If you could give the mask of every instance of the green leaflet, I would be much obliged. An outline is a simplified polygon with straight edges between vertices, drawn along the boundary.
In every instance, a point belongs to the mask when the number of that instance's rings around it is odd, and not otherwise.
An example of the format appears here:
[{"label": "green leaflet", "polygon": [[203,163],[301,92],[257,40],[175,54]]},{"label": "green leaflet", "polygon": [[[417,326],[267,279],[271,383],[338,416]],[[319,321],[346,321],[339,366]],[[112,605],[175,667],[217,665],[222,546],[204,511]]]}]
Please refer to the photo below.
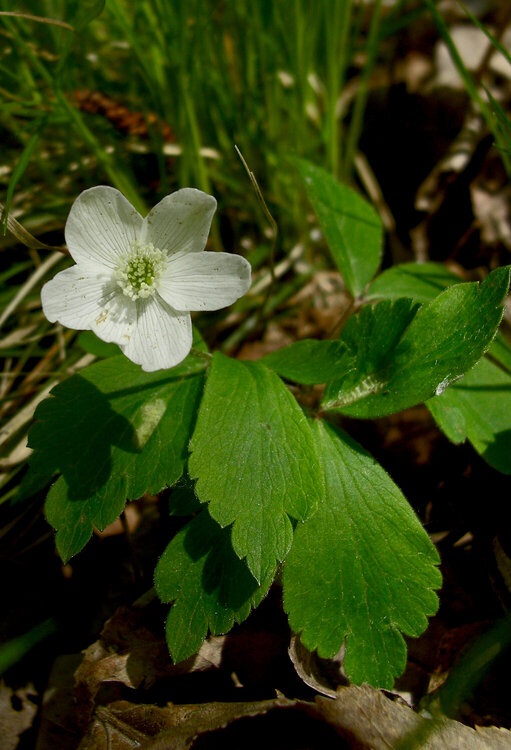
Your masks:
[{"label": "green leaflet", "polygon": [[354,297],[359,296],[378,269],[381,260],[383,233],[381,221],[377,213],[370,204],[350,188],[337,182],[331,174],[307,161],[299,159],[295,161],[305,184],[307,195],[313,207],[333,258],[343,278],[348,289]]},{"label": "green leaflet", "polygon": [[302,521],[312,514],[323,497],[320,467],[309,425],[297,402],[277,376],[258,362],[240,362],[215,352],[190,447],[189,472],[191,479],[197,479],[196,492],[201,502],[208,502],[210,515],[223,527],[233,524],[232,537],[233,548],[240,558],[246,558],[248,567],[259,582],[273,573],[290,548],[293,534],[291,517]]},{"label": "green leaflet", "polygon": [[169,499],[169,514],[172,516],[192,516],[202,510],[202,506],[194,491],[194,484],[185,474],[173,487]]},{"label": "green leaflet", "polygon": [[[354,370],[341,381],[329,384],[325,393],[323,404],[324,410],[337,410],[350,416],[368,418],[390,414],[422,402],[442,392],[474,366],[491,344],[502,316],[504,299],[509,285],[509,266],[493,271],[483,283],[465,283],[452,286],[421,307],[410,323],[411,308],[406,309],[405,301],[398,300],[391,308],[386,301],[362,310],[358,321],[350,321],[341,339],[347,342],[355,357]],[[401,336],[396,341],[400,304],[403,324]],[[371,326],[376,338],[375,342],[367,339],[367,332]],[[387,328],[391,332],[387,341]]]},{"label": "green leaflet", "polygon": [[511,377],[510,372],[487,358],[483,358],[460,382],[455,384],[441,395],[429,400],[426,404],[439,426],[451,441],[459,444],[468,438],[474,447],[491,466],[506,474],[511,474]]},{"label": "green leaflet", "polygon": [[108,358],[114,356],[118,356],[121,352],[119,348],[116,344],[102,341],[91,331],[81,331],[77,340],[79,345],[84,351],[92,354],[100,358]]},{"label": "green leaflet", "polygon": [[334,657],[346,638],[345,668],[350,679],[358,684],[367,682],[375,686],[391,688],[394,677],[401,673],[406,663],[406,648],[401,632],[416,637],[426,628],[428,617],[436,611],[438,603],[434,591],[441,583],[438,554],[403,495],[378,463],[356,443],[339,430],[317,420],[313,429],[325,477],[326,498],[312,518],[297,527],[293,546],[286,561],[283,574],[284,604],[292,628],[299,633],[305,646],[326,658]]},{"label": "green leaflet", "polygon": [[[456,443],[461,443],[468,439],[487,462],[504,473],[511,473],[511,350],[502,334],[498,334],[484,358],[458,382],[454,384],[441,395],[428,400],[426,404],[440,427],[449,439]],[[366,296],[368,300],[381,298],[395,299],[401,296],[413,297],[416,301],[430,301],[445,288],[462,282],[444,266],[437,263],[408,263],[393,267],[382,273],[370,286]]]},{"label": "green leaflet", "polygon": [[487,353],[487,357],[499,363],[501,367],[511,373],[511,346],[506,336],[501,332],[499,332]]},{"label": "green leaflet", "polygon": [[308,385],[325,383],[342,376],[352,363],[352,357],[343,341],[331,341],[301,340],[263,357],[260,361],[284,378],[302,384]]},{"label": "green leaflet", "polygon": [[431,262],[424,263],[407,263],[394,266],[381,273],[370,285],[364,297],[368,301],[379,299],[385,299],[396,300],[402,297],[412,298],[415,302],[427,302],[452,285],[462,283],[461,279],[446,268],[443,264]]},{"label": "green leaflet", "polygon": [[178,533],[167,547],[158,563],[155,574],[155,587],[160,598],[165,602],[174,602],[167,620],[166,630],[168,646],[174,661],[179,662],[196,652],[209,631],[215,635],[227,632],[235,622],[241,622],[249,615],[251,608],[257,606],[265,596],[272,581],[271,575],[260,586],[250,573],[245,563],[238,558],[232,549],[230,528],[222,529],[204,509]]},{"label": "green leaflet", "polygon": [[392,360],[395,349],[417,313],[419,306],[409,299],[402,298],[395,301],[383,301],[373,306],[365,306],[358,314],[349,320],[342,334],[340,343],[344,344],[351,359],[351,364],[341,379],[330,382],[326,388],[323,400],[326,409],[330,409],[330,402],[337,404],[341,394],[344,401],[360,399],[366,394],[366,390],[376,383],[375,373],[385,372],[388,362]]},{"label": "green leaflet", "polygon": [[205,363],[191,356],[171,371],[146,373],[123,356],[117,356],[94,364],[54,388],[50,398],[41,403],[36,412],[36,422],[29,434],[29,444],[33,449],[27,482],[32,475],[52,477],[56,473],[62,474],[48,494],[46,512],[49,523],[57,530],[57,547],[63,559],[67,560],[82,549],[92,533],[93,525],[102,529],[116,518],[122,510],[127,499],[135,499],[146,492],[155,493],[177,481],[183,472],[187,454],[187,446],[203,384],[200,372]]}]

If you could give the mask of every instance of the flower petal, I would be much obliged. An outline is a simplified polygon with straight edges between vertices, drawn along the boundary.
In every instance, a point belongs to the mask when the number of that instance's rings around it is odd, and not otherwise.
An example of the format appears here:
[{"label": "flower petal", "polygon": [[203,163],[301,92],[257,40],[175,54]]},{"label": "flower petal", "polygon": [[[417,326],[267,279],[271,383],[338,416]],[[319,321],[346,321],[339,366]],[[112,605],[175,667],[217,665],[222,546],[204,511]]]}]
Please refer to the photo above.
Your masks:
[{"label": "flower petal", "polygon": [[181,311],[215,310],[228,306],[247,292],[251,283],[251,267],[248,261],[241,256],[218,252],[205,252],[198,254],[181,254],[171,257],[165,272],[158,284],[158,292],[165,301],[174,308]]},{"label": "flower petal", "polygon": [[122,349],[130,340],[132,333],[137,321],[137,307],[136,302],[126,296],[115,286],[108,300],[103,307],[100,315],[95,318],[91,325],[91,330],[100,338],[104,341],[118,344]]},{"label": "flower petal", "polygon": [[144,300],[137,300],[137,322],[132,329],[129,341],[121,346],[123,352],[129,359],[138,364],[142,365],[143,370],[149,372],[173,367],[183,360],[188,354],[192,345],[192,332],[191,319],[188,313],[183,314],[175,311],[156,295]]},{"label": "flower petal", "polygon": [[111,296],[112,285],[109,274],[90,273],[88,268],[84,268],[78,264],[56,274],[54,278],[43,286],[41,293],[43,312],[50,322],[58,321],[64,325],[77,330],[90,329],[95,319],[102,314],[106,300]]},{"label": "flower petal", "polygon": [[107,186],[97,186],[82,192],[75,201],[71,209],[65,228],[65,238],[70,253],[74,260],[83,264],[98,264],[112,270],[117,264],[119,256],[127,252],[133,243],[140,235],[145,221],[127,199],[117,189]]},{"label": "flower petal", "polygon": [[144,220],[145,224],[145,233],[142,238],[161,250],[166,250],[171,253],[180,251],[189,252],[199,252],[204,250],[209,232],[213,215],[216,209],[216,202],[215,198],[199,190],[192,188],[184,188],[165,197],[151,210]]}]

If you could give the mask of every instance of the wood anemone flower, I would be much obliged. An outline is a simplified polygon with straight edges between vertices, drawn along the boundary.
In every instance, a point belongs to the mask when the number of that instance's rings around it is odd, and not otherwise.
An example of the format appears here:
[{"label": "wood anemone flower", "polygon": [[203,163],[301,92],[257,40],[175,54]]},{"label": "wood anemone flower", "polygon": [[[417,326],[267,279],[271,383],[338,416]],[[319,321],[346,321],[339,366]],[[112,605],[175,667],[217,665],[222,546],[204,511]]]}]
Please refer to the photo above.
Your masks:
[{"label": "wood anemone flower", "polygon": [[165,197],[143,218],[118,190],[107,186],[97,186],[82,192],[73,204],[65,228],[66,244],[76,265],[60,272],[43,287],[41,294],[43,310],[48,320],[79,330],[91,330],[103,341],[116,343],[127,357],[148,372],[174,367],[186,357],[192,347],[192,329],[190,311],[212,311],[228,306],[248,291],[251,281],[251,266],[242,256],[204,250],[216,204],[215,198],[197,189],[185,188]]}]

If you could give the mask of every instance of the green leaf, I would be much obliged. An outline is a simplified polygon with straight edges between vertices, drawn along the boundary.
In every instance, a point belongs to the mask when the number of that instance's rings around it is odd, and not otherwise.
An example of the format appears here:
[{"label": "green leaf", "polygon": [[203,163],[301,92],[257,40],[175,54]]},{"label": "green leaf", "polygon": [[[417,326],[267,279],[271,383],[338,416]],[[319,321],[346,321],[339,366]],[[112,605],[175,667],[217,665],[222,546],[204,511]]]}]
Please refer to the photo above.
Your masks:
[{"label": "green leaf", "polygon": [[350,680],[358,684],[366,682],[379,687],[392,688],[393,678],[402,672],[406,663],[406,647],[401,633],[417,637],[427,626],[427,618],[436,611],[438,603],[434,591],[441,583],[438,554],[405,498],[379,464],[355,442],[339,430],[317,421],[313,427],[325,477],[326,498],[313,518],[296,528],[294,542],[283,571],[284,605],[292,628],[301,634],[301,640],[309,650],[316,649],[321,657],[331,658],[338,652],[346,637],[345,668]]},{"label": "green leaf", "polygon": [[240,558],[246,557],[249,568],[259,582],[275,572],[277,563],[284,559],[291,545],[293,532],[290,516],[301,521],[312,515],[323,496],[320,467],[309,425],[297,402],[277,376],[258,362],[240,362],[215,353],[190,447],[189,472],[192,479],[197,479],[196,492],[201,502],[208,502],[210,515],[223,527],[233,523],[232,540],[233,548]]},{"label": "green leaf", "polygon": [[355,397],[363,392],[362,387],[371,383],[374,371],[384,370],[396,347],[420,308],[410,299],[402,298],[394,302],[383,301],[373,306],[365,306],[359,314],[351,318],[343,331],[340,343],[346,347],[351,362],[342,379],[329,383],[325,392],[323,402],[328,405],[330,401],[337,402],[340,392],[347,395],[351,394]]},{"label": "green leaf", "polygon": [[425,403],[441,429],[453,443],[460,443],[468,439],[477,451],[492,466],[505,474],[511,474],[511,373],[487,358],[483,358],[465,377],[442,394]]},{"label": "green leaf", "polygon": [[[503,303],[509,284],[509,267],[495,269],[483,283],[463,283],[451,287],[420,308],[411,322],[404,302],[398,301],[390,309],[387,302],[381,302],[369,311],[366,307],[359,316],[359,322],[351,322],[341,340],[346,341],[356,356],[355,368],[341,381],[329,384],[325,392],[323,409],[336,410],[351,416],[365,418],[387,415],[415,405],[441,393],[466,372],[482,357],[494,338],[503,313]],[[399,338],[399,307],[402,303],[402,332]]]},{"label": "green leaf", "polygon": [[352,362],[352,358],[344,342],[336,341],[301,340],[261,358],[261,362],[281,376],[294,382],[307,385],[325,383],[343,375]]},{"label": "green leaf", "polygon": [[11,499],[11,504],[14,505],[24,501],[32,497],[37,493],[48,488],[53,477],[48,475],[46,471],[42,474],[37,473],[33,470],[29,469],[23,476],[15,494]]},{"label": "green leaf", "polygon": [[511,373],[511,347],[506,338],[501,332],[499,332],[486,355],[495,360],[506,370]]},{"label": "green leaf", "polygon": [[371,205],[350,188],[337,182],[331,174],[307,161],[299,159],[295,161],[305,184],[307,195],[313,207],[333,258],[343,278],[348,289],[354,297],[359,296],[378,269],[381,259],[383,235],[381,220]]},{"label": "green leaf", "polygon": [[155,494],[168,485],[174,484],[182,475],[187,455],[187,446],[203,384],[202,376],[183,378],[187,374],[204,366],[204,361],[190,357],[171,371],[146,373],[122,355],[92,365],[53,389],[51,397],[40,404],[36,412],[36,422],[29,434],[29,444],[34,450],[30,462],[30,470],[38,476],[62,474],[48,494],[46,510],[48,520],[57,531],[57,548],[65,561],[81,550],[92,533],[93,526],[103,529],[119,515],[127,499],[134,499],[148,492]]},{"label": "green leaf", "polygon": [[100,339],[91,331],[83,331],[78,335],[77,344],[86,352],[101,358],[107,358],[121,354],[119,347],[116,344],[105,342]]},{"label": "green leaf", "polygon": [[267,592],[272,580],[271,575],[260,587],[245,565],[234,553],[230,540],[231,528],[224,529],[209,516],[207,510],[203,510],[178,533],[167,547],[158,563],[155,574],[155,588],[163,602],[174,602],[169,615],[166,629],[168,646],[174,661],[179,662],[196,652],[209,631],[216,635],[227,632],[235,622],[241,622],[249,615],[251,608],[259,604]]},{"label": "green leaf", "polygon": [[426,263],[407,263],[394,266],[380,274],[371,284],[364,296],[365,300],[386,299],[395,300],[402,297],[411,298],[418,302],[426,302],[430,301],[447,288],[455,284],[462,283],[461,279],[440,263],[428,262]]},{"label": "green leaf", "polygon": [[194,483],[190,480],[188,476],[184,475],[172,489],[169,498],[169,514],[172,516],[189,516],[194,515],[202,509],[202,505],[195,492]]}]

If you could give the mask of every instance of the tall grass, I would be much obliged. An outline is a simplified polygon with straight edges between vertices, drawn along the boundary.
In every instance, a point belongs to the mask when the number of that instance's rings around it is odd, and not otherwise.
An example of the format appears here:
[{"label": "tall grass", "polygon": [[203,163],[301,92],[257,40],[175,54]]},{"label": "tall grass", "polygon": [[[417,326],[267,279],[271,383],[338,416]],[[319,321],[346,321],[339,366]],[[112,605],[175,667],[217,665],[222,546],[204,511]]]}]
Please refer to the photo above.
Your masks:
[{"label": "tall grass", "polygon": [[[368,75],[376,58],[379,42],[380,12],[368,13],[352,0],[281,0],[232,0],[220,3],[210,0],[152,0],[109,0],[103,13],[77,34],[64,28],[13,17],[0,17],[1,41],[9,50],[0,69],[0,88],[11,93],[0,114],[0,125],[25,146],[46,114],[44,128],[65,145],[66,158],[46,170],[45,179],[55,188],[61,183],[63,165],[91,154],[103,175],[140,207],[148,187],[133,175],[133,157],[126,142],[109,127],[77,109],[69,95],[73,90],[87,88],[117,98],[121,103],[146,114],[154,113],[171,127],[181,151],[171,165],[165,156],[161,130],[152,124],[149,150],[157,156],[157,192],[166,193],[170,187],[190,185],[221,194],[228,189],[230,205],[247,206],[247,185],[233,148],[237,143],[271,202],[295,220],[300,219],[300,194],[284,160],[291,154],[305,155],[326,166],[339,177],[350,176],[363,119]],[[339,101],[355,51],[363,51],[366,61],[346,143],[344,118],[350,114],[340,110]],[[72,24],[79,4],[42,0],[19,9],[45,16]],[[13,10],[9,0],[0,1],[0,10]]]}]

